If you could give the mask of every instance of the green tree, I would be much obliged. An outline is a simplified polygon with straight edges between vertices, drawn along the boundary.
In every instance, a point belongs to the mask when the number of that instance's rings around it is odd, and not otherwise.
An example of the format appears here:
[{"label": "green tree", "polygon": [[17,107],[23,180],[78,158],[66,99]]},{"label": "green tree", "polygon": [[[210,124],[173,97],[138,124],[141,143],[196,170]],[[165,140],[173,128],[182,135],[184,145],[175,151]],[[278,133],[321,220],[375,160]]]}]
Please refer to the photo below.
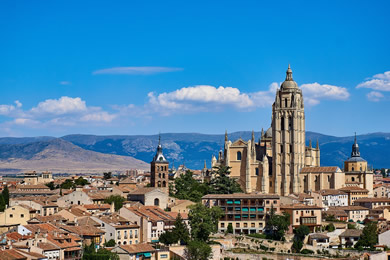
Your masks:
[{"label": "green tree", "polygon": [[115,211],[117,211],[123,207],[123,203],[125,200],[125,198],[124,198],[119,195],[112,195],[108,197],[103,201],[106,203],[111,205],[112,201],[113,203],[114,201]]},{"label": "green tree", "polygon": [[167,232],[162,233],[159,238],[159,242],[160,242],[166,245],[170,245],[175,244],[177,243],[179,239],[178,240],[177,234],[171,231],[165,231]]},{"label": "green tree", "polygon": [[229,223],[227,227],[226,233],[232,234],[233,232],[233,227],[232,223]]},{"label": "green tree", "polygon": [[4,212],[5,208],[6,208],[6,204],[4,198],[2,194],[0,194],[0,212]]},{"label": "green tree", "polygon": [[372,249],[374,248],[374,245],[376,245],[378,241],[377,228],[377,224],[374,222],[370,222],[366,224],[366,225],[363,229],[362,233],[359,240],[358,241],[355,245],[355,248],[359,248],[360,246],[364,248],[368,248],[368,247]]},{"label": "green tree", "polygon": [[197,204],[190,206],[190,210],[188,214],[189,221],[191,229],[191,239],[199,241],[208,242],[210,234],[217,232],[218,228],[218,223],[219,219],[223,216],[223,212],[219,207],[215,207],[209,208],[198,202]]},{"label": "green tree", "polygon": [[335,227],[333,223],[331,223],[326,226],[326,230],[329,232],[333,232],[335,229]]},{"label": "green tree", "polygon": [[60,188],[65,189],[70,189],[75,188],[75,184],[74,184],[73,180],[69,179],[66,179],[60,186]]},{"label": "green tree", "polygon": [[300,252],[303,246],[303,242],[305,238],[310,232],[310,228],[304,225],[300,225],[299,227],[295,229],[295,233],[293,241],[292,250],[292,251],[297,253]]},{"label": "green tree", "polygon": [[210,188],[210,193],[217,194],[230,194],[235,193],[242,192],[242,190],[240,186],[235,179],[229,177],[230,175],[230,171],[231,167],[222,165],[220,166],[213,167],[212,178],[210,182],[211,190]]},{"label": "green tree", "polygon": [[82,259],[85,260],[119,260],[119,258],[118,254],[114,253],[109,250],[102,248],[101,248],[96,251],[95,248],[95,244],[93,243],[89,244],[91,245],[86,245],[84,246]]},{"label": "green tree", "polygon": [[9,206],[9,190],[7,185],[6,184],[2,192],[2,195],[4,199],[6,205]]},{"label": "green tree", "polygon": [[356,225],[352,223],[348,223],[347,228],[350,229],[356,229]]},{"label": "green tree", "polygon": [[211,258],[212,256],[212,250],[210,246],[206,243],[203,241],[197,241],[196,240],[189,242],[189,243],[185,249],[184,253],[185,259],[190,260],[207,260]]},{"label": "green tree", "polygon": [[290,224],[290,218],[289,214],[285,213],[282,214],[284,215],[278,215],[274,213],[274,210],[272,206],[271,209],[270,213],[266,217],[266,224],[265,229],[267,238],[280,241],[285,240],[284,236],[286,231],[287,231]]},{"label": "green tree", "polygon": [[117,244],[116,243],[114,239],[110,239],[110,240],[105,242],[104,245],[106,247],[113,247]]},{"label": "green tree", "polygon": [[74,181],[75,185],[80,186],[84,186],[88,184],[89,184],[87,180],[82,177],[80,177]]},{"label": "green tree", "polygon": [[183,199],[190,200],[196,202],[200,202],[202,197],[203,196],[207,194],[208,194],[208,187],[206,184],[200,183],[196,180],[193,177],[193,173],[189,170],[184,174],[175,179],[175,185],[170,187],[170,194],[174,197],[178,198],[179,199]]},{"label": "green tree", "polygon": [[103,175],[103,179],[106,180],[107,180],[112,178],[112,173],[110,172],[104,172]]},{"label": "green tree", "polygon": [[54,182],[50,182],[45,184],[50,190],[54,190],[55,189],[55,185]]},{"label": "green tree", "polygon": [[180,244],[184,245],[188,243],[190,239],[190,236],[188,228],[186,224],[179,213],[176,218],[172,232],[175,233],[177,238],[180,243]]}]

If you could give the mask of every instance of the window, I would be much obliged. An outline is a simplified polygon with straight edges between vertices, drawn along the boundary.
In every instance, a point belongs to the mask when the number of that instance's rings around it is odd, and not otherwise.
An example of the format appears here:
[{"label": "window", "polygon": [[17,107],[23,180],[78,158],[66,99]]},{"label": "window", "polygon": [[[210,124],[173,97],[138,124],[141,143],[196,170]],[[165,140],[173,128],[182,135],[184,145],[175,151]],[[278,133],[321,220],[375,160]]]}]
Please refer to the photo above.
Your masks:
[{"label": "window", "polygon": [[285,107],[288,107],[288,102],[287,98],[283,101],[285,101]]},{"label": "window", "polygon": [[351,179],[353,183],[355,180],[355,178],[353,177]]},{"label": "window", "polygon": [[293,121],[291,115],[288,119],[288,124],[289,130],[292,130],[292,125]]},{"label": "window", "polygon": [[9,217],[12,218],[13,218],[13,214],[10,214]]},{"label": "window", "polygon": [[157,206],[159,206],[159,200],[157,197],[154,201],[154,205]]},{"label": "window", "polygon": [[284,119],[285,118],[281,117],[281,130],[284,130]]},{"label": "window", "polygon": [[239,160],[240,162],[242,154],[241,153],[239,150],[237,153],[237,160]]},{"label": "window", "polygon": [[221,223],[221,228],[224,228],[225,226],[225,224],[223,223]]},{"label": "window", "polygon": [[246,223],[244,223],[244,227],[247,228],[248,226],[248,224]]},{"label": "window", "polygon": [[256,167],[255,172],[256,176],[260,175],[259,174],[259,169],[257,168]]},{"label": "window", "polygon": [[21,214],[20,217],[23,218],[24,218],[24,214]]},{"label": "window", "polygon": [[161,186],[166,187],[166,181],[163,181],[163,185]]},{"label": "window", "polygon": [[280,153],[283,153],[284,151],[283,152],[284,148],[282,143],[280,146]]},{"label": "window", "polygon": [[236,223],[236,228],[239,228],[240,227],[240,223]]},{"label": "window", "polygon": [[161,177],[161,173],[160,172],[158,176],[159,176],[160,179]]},{"label": "window", "polygon": [[251,227],[254,228],[255,227],[255,223],[251,223]]}]

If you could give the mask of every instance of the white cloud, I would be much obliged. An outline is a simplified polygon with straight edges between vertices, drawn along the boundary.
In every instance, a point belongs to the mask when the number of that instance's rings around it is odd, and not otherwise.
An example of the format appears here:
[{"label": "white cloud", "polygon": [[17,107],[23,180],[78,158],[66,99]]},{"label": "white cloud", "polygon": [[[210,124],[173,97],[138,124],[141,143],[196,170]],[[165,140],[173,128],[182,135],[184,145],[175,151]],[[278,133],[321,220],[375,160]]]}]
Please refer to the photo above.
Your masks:
[{"label": "white cloud", "polygon": [[217,111],[227,107],[232,107],[241,110],[250,110],[257,107],[264,107],[272,104],[277,86],[271,83],[269,91],[264,91],[249,93],[243,93],[237,88],[220,86],[219,88],[213,86],[205,85],[201,85],[189,87],[185,87],[171,92],[165,92],[157,95],[151,91],[148,95],[149,100],[147,107],[157,112],[167,115],[176,112],[189,112],[212,111]]},{"label": "white cloud", "polygon": [[368,99],[369,100],[374,102],[378,102],[385,97],[384,96],[382,93],[376,91],[372,91],[370,92],[366,95]]},{"label": "white cloud", "polygon": [[380,91],[390,91],[390,71],[388,71],[381,74],[377,74],[375,75],[371,78],[369,78],[365,81],[357,85],[357,88],[367,88]]},{"label": "white cloud", "polygon": [[319,104],[321,99],[334,100],[339,100],[343,101],[348,99],[350,95],[350,94],[346,88],[332,85],[324,84],[320,84],[316,82],[315,83],[303,84],[300,86],[302,90],[304,99],[306,104],[314,106],[315,105]]},{"label": "white cloud", "polygon": [[16,100],[14,103],[16,104],[14,105],[4,105],[6,104],[0,105],[0,115],[7,116],[11,116],[16,114],[21,111],[18,110],[22,107],[22,103],[20,101]]},{"label": "white cloud", "polygon": [[120,74],[139,75],[146,75],[162,73],[170,72],[174,72],[183,70],[182,68],[168,67],[161,67],[145,66],[143,67],[119,67],[109,68],[97,70],[92,73],[93,75],[104,74]]},{"label": "white cloud", "polygon": [[62,97],[58,99],[48,99],[44,101],[39,103],[37,106],[32,108],[31,112],[37,115],[47,115],[45,114],[61,115],[65,114],[85,112],[87,109],[86,103],[78,97],[77,98],[73,98],[65,96]]},{"label": "white cloud", "polygon": [[88,121],[101,122],[110,122],[117,117],[117,115],[108,113],[109,112],[101,111],[103,112],[98,112],[86,114],[87,115],[82,116],[80,120],[88,122]]}]

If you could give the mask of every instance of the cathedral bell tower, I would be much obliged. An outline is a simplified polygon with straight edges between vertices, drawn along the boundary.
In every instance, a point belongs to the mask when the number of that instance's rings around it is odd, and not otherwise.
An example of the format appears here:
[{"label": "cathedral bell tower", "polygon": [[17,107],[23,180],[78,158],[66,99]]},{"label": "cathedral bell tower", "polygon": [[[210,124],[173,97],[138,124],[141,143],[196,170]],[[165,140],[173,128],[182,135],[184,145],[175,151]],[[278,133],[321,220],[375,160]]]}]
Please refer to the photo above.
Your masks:
[{"label": "cathedral bell tower", "polygon": [[159,141],[156,153],[151,164],[151,180],[150,178],[151,183],[151,187],[156,187],[161,188],[161,190],[168,193],[168,189],[169,185],[168,184],[169,178],[168,174],[169,168],[169,162],[168,162],[163,154],[161,142],[161,136],[159,136]]},{"label": "cathedral bell tower", "polygon": [[299,178],[299,170],[304,167],[305,161],[305,119],[303,98],[301,89],[299,89],[297,83],[293,80],[292,71],[289,64],[286,74],[286,78],[277,91],[275,101],[272,107],[272,153],[273,157],[272,166],[272,176],[270,176],[270,181],[269,188],[271,193],[275,193],[282,196],[286,196],[293,193],[298,194],[300,189]]}]

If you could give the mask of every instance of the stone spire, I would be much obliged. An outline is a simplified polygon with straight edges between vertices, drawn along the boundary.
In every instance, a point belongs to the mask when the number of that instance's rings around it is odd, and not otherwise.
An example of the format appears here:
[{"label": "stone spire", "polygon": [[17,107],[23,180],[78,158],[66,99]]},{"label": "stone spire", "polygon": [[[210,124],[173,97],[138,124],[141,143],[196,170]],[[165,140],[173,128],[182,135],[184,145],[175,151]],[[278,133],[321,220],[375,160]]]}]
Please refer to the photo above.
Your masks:
[{"label": "stone spire", "polygon": [[316,147],[317,151],[319,148],[319,142],[317,137]]},{"label": "stone spire", "polygon": [[284,80],[289,81],[293,81],[292,72],[290,65],[289,63],[288,68],[286,72],[286,79]]},{"label": "stone spire", "polygon": [[360,153],[359,148],[357,141],[356,133],[355,131],[354,145],[353,143],[351,157],[360,157]]},{"label": "stone spire", "polygon": [[261,137],[262,139],[264,135],[264,131],[262,127],[261,132]]},{"label": "stone spire", "polygon": [[312,148],[312,140],[310,138],[309,143],[309,147]]},{"label": "stone spire", "polygon": [[228,140],[228,134],[226,129],[225,131],[225,142],[229,141]]},{"label": "stone spire", "polygon": [[156,153],[153,159],[154,162],[158,161],[163,162],[167,162],[167,161],[164,156],[163,153],[163,151],[161,143],[161,136],[159,133],[159,140]]}]

